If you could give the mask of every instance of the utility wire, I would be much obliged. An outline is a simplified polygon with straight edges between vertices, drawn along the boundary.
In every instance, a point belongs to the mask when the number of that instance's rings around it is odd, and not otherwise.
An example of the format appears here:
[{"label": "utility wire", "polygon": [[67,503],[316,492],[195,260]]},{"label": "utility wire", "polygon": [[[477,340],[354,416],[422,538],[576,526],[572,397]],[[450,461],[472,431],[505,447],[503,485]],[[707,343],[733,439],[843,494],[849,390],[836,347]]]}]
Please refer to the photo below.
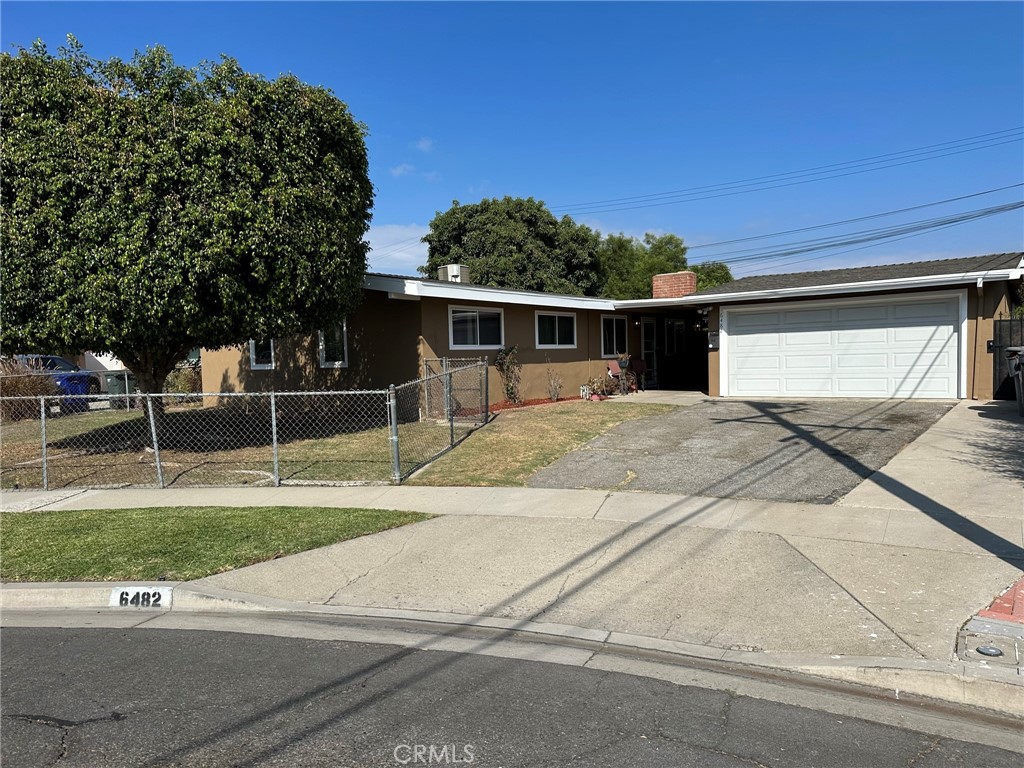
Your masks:
[{"label": "utility wire", "polygon": [[[985,208],[888,227],[865,230],[824,238],[794,242],[777,246],[775,250],[763,251],[751,254],[746,249],[709,257],[703,261],[694,263],[719,262],[730,264],[761,263],[795,255],[833,249],[839,247],[869,242],[894,240],[904,235],[920,234],[939,229],[1024,208],[1024,201],[1016,201],[1011,203]],[[728,258],[731,254],[746,254],[738,255]]]},{"label": "utility wire", "polygon": [[736,181],[699,186],[664,192],[563,205],[551,207],[555,210],[565,211],[577,208],[590,208],[619,203],[629,203],[708,191],[720,191],[724,188],[740,186],[747,186],[757,183],[797,176],[813,175],[869,164],[879,164],[922,154],[930,154],[959,149],[974,144],[986,144],[1002,139],[1019,142],[1023,125],[1013,128],[906,150],[804,169],[755,177]]},{"label": "utility wire", "polygon": [[[714,194],[698,196],[691,196],[684,198],[631,206],[598,208],[571,212],[571,215],[575,216],[651,208],[753,193],[794,186],[866,173],[874,171],[922,162],[940,157],[946,157],[1000,145],[992,144],[985,147],[950,152],[943,155],[906,161],[888,165],[883,168],[870,168],[823,176],[817,178],[794,181],[776,184],[758,186],[748,189],[738,189]],[[1005,144],[1022,141],[1022,137],[1000,143]]]},{"label": "utility wire", "polygon": [[686,246],[688,251],[764,239],[822,229],[884,217],[963,200],[995,193],[1024,186],[1024,182],[998,188],[933,202],[834,222],[795,229],[766,234],[709,243]]}]

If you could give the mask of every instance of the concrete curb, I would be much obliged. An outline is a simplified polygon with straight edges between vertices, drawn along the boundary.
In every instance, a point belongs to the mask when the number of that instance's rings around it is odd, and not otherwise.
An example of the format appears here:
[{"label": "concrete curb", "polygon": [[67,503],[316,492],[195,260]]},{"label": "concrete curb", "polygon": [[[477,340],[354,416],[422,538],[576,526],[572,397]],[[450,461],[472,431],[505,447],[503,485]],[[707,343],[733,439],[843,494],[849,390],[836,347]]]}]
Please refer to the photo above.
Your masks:
[{"label": "concrete curb", "polygon": [[598,630],[561,624],[452,613],[296,602],[207,587],[198,588],[187,582],[130,582],[0,583],[0,610],[64,609],[69,610],[108,610],[125,613],[122,608],[108,608],[112,591],[130,587],[171,588],[171,605],[160,609],[127,609],[154,614],[170,611],[199,614],[216,612],[281,613],[375,619],[438,624],[462,628],[475,628],[535,636],[537,641],[563,645],[577,643],[597,644],[619,652],[652,652],[673,657],[729,664],[765,670],[787,671],[894,692],[895,698],[905,693],[965,706],[986,709],[1019,718],[1024,711],[1024,680],[1014,669],[974,666],[963,662],[789,653],[772,653],[732,650],[605,630]]}]

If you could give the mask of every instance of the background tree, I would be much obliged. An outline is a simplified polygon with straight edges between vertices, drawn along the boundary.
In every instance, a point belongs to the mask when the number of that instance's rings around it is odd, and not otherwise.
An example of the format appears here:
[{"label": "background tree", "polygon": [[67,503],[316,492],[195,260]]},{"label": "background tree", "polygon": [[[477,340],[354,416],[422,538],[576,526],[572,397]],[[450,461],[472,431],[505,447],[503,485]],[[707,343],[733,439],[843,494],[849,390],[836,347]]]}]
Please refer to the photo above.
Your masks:
[{"label": "background tree", "polygon": [[595,295],[599,287],[597,251],[600,240],[597,233],[566,216],[558,221],[540,200],[506,197],[502,199],[484,199],[480,203],[463,205],[456,200],[448,211],[438,212],[430,224],[430,231],[422,240],[428,244],[428,261],[419,271],[429,277],[435,277],[438,267],[454,263],[468,265],[474,284],[575,295]]},{"label": "background tree", "polygon": [[331,92],[285,75],[273,81],[245,72],[229,57],[191,69],[178,66],[162,47],[138,53],[129,61],[91,59],[70,36],[69,46],[52,56],[42,44],[0,57],[0,153],[2,236],[0,339],[5,352],[90,350],[115,354],[133,370],[143,391],[159,392],[168,373],[197,345],[213,348],[308,331],[334,323],[359,301],[368,248],[363,238],[369,224],[373,192],[369,179],[363,127]]},{"label": "background tree", "polygon": [[688,267],[697,274],[697,290],[702,291],[713,288],[726,283],[733,282],[734,278],[729,267],[725,263],[719,262],[705,262]]},{"label": "background tree", "polygon": [[689,266],[685,255],[687,250],[682,238],[673,234],[657,235],[647,232],[642,241],[622,234],[610,235],[602,240],[598,253],[602,281],[601,296],[622,300],[652,298],[652,279],[654,275],[690,269],[698,275],[698,291],[733,280],[729,269],[725,264],[713,262]]}]

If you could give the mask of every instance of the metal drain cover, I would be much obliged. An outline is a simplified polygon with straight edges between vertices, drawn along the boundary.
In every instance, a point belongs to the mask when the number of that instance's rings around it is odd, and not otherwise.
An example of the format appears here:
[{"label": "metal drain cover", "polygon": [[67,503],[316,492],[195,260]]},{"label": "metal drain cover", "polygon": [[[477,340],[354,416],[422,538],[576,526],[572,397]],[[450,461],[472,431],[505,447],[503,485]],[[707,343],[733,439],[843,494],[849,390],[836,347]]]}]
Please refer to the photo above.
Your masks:
[{"label": "metal drain cover", "polygon": [[995,646],[987,645],[980,645],[975,648],[976,652],[982,655],[990,657],[1000,657],[1004,655],[1003,651]]}]

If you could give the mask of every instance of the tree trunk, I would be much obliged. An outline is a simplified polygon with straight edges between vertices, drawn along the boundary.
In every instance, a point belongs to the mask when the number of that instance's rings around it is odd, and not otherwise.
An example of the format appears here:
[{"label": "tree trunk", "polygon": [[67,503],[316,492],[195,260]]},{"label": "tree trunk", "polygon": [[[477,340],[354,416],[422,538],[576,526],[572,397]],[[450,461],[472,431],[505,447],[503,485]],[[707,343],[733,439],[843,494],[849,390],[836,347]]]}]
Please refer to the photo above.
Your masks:
[{"label": "tree trunk", "polygon": [[[179,353],[156,353],[112,350],[127,366],[134,373],[139,390],[143,395],[153,395],[144,399],[152,402],[153,417],[159,441],[163,442],[162,436],[166,435],[167,427],[164,416],[165,407],[164,400],[161,396],[166,379],[178,361],[186,356],[187,351]],[[147,429],[145,442],[148,447],[153,448],[151,430]],[[147,422],[149,402],[145,403]]]}]

